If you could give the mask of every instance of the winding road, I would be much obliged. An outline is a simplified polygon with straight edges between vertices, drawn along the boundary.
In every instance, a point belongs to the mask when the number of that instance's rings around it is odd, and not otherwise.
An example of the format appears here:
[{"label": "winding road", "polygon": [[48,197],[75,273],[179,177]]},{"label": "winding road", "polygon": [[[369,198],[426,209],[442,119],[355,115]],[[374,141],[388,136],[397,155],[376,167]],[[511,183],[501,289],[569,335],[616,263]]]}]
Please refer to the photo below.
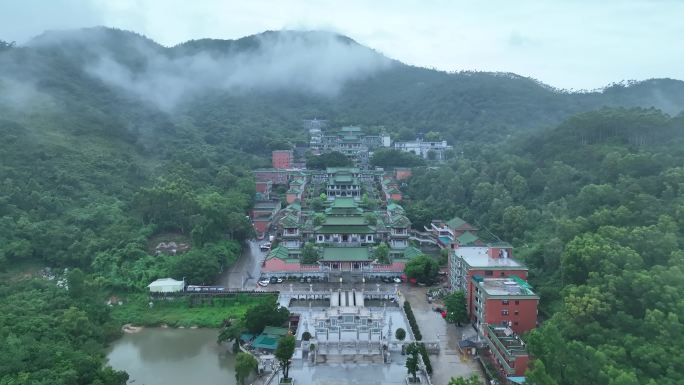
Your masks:
[{"label": "winding road", "polygon": [[218,280],[217,285],[223,286],[229,289],[235,289],[254,288],[260,275],[261,266],[266,254],[260,251],[259,245],[267,241],[260,242],[253,240],[248,240],[243,246],[242,254],[238,259],[235,264],[230,267],[222,273]]}]

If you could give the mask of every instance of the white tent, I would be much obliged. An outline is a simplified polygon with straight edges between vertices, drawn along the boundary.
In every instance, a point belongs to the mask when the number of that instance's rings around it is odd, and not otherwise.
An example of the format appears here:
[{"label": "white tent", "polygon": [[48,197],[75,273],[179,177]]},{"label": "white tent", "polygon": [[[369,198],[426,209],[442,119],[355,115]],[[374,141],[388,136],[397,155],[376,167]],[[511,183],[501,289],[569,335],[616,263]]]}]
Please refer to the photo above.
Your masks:
[{"label": "white tent", "polygon": [[172,278],[162,278],[155,281],[148,285],[150,292],[158,292],[162,293],[177,292],[183,291],[185,285],[184,281],[179,281]]}]

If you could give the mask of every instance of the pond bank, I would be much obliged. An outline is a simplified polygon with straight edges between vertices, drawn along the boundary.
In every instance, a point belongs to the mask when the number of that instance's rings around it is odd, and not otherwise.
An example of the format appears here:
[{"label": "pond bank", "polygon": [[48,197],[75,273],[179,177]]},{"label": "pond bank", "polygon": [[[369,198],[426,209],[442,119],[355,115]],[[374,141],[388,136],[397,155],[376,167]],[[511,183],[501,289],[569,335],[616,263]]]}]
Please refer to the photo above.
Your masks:
[{"label": "pond bank", "polygon": [[107,353],[108,364],[117,370],[125,370],[130,376],[129,383],[151,385],[186,385],[199,382],[203,385],[235,385],[234,356],[226,346],[217,343],[218,329],[190,329],[156,328],[142,328],[137,333],[125,334],[118,340],[112,343]]},{"label": "pond bank", "polygon": [[111,314],[113,319],[117,320],[121,325],[140,326],[158,326],[167,325],[171,327],[183,327],[218,328],[222,326],[225,320],[241,318],[249,308],[267,299],[269,296],[259,296],[239,295],[235,297],[216,300],[211,304],[192,305],[184,298],[179,298],[172,300],[159,300],[151,303],[147,294],[136,293],[127,295],[118,295],[123,305],[113,305]]}]

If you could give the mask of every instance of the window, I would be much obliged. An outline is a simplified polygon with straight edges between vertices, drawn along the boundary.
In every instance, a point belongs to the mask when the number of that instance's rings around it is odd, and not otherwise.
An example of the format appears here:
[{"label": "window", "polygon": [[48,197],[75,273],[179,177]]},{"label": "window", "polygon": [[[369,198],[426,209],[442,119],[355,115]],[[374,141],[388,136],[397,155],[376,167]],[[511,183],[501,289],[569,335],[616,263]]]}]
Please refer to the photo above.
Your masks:
[{"label": "window", "polygon": [[516,327],[518,325],[518,321],[515,321],[514,324]]},{"label": "window", "polygon": [[500,276],[503,276],[501,277],[505,276],[505,272],[501,271],[500,274]]},{"label": "window", "polygon": [[517,309],[514,313],[516,316],[519,315],[519,311]]},{"label": "window", "polygon": [[493,271],[485,271],[485,276],[491,276],[493,275]]},{"label": "window", "polygon": [[507,305],[509,304],[509,300],[502,300],[502,305]]},{"label": "window", "polygon": [[509,311],[505,309],[503,310],[501,310],[501,314],[504,315],[508,315],[509,313]]},{"label": "window", "polygon": [[515,305],[519,305],[519,300],[516,300],[515,303]]}]

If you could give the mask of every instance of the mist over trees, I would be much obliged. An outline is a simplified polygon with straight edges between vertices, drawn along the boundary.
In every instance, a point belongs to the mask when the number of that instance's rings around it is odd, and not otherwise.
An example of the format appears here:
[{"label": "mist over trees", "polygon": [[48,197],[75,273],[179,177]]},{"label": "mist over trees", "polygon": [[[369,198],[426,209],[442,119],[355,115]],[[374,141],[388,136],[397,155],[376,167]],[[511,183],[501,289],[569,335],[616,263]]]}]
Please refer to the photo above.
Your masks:
[{"label": "mist over trees", "polygon": [[605,109],[578,115],[543,133],[503,146],[484,146],[467,158],[451,161],[447,167],[436,169],[416,169],[406,188],[413,200],[407,207],[407,214],[414,224],[428,218],[449,218],[455,214],[513,243],[516,255],[530,267],[530,281],[541,298],[540,312],[545,320],[540,327],[523,336],[534,360],[527,380],[540,385],[601,384],[676,384],[684,378],[678,362],[684,348],[684,341],[672,332],[683,327],[679,310],[683,306],[681,298],[671,294],[684,291],[684,261],[681,249],[684,239],[684,202],[682,194],[684,154],[684,119],[680,116],[672,118],[655,109]]},{"label": "mist over trees", "polygon": [[[682,301],[684,201],[683,82],[667,78],[613,85],[599,92],[567,93],[514,74],[475,72],[445,73],[404,65],[383,57],[345,37],[331,34],[269,33],[232,41],[198,40],[167,48],[135,33],[104,28],[46,33],[25,46],[0,43],[0,236],[0,299],[5,316],[0,321],[0,356],[7,358],[0,368],[0,382],[125,384],[128,376],[104,367],[103,348],[118,332],[104,304],[105,293],[141,290],[155,278],[185,276],[191,283],[209,283],[238,257],[241,242],[253,235],[247,216],[255,198],[254,179],[249,170],[270,165],[270,151],[308,140],[301,119],[326,116],[331,127],[352,124],[385,129],[394,138],[412,139],[421,131],[455,144],[457,156],[438,168],[423,167],[422,159],[389,151],[377,151],[374,165],[415,167],[407,184],[405,209],[415,228],[456,214],[515,244],[517,254],[530,268],[530,279],[542,299],[543,326],[524,337],[536,359],[529,376],[538,384],[677,384],[683,380]],[[42,278],[13,280],[29,265],[71,269],[74,290],[69,292]],[[156,252],[154,241],[161,236],[175,236],[190,244],[190,251],[174,255]],[[286,319],[285,312],[256,309],[251,317]],[[295,54],[280,67],[257,61],[278,59],[291,49]],[[433,276],[437,267],[426,261],[415,274]],[[235,65],[235,73],[222,74],[223,65]]]}]

